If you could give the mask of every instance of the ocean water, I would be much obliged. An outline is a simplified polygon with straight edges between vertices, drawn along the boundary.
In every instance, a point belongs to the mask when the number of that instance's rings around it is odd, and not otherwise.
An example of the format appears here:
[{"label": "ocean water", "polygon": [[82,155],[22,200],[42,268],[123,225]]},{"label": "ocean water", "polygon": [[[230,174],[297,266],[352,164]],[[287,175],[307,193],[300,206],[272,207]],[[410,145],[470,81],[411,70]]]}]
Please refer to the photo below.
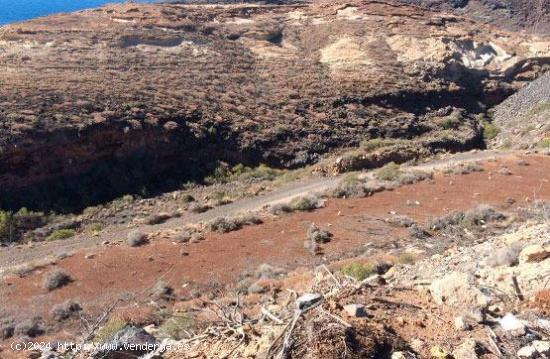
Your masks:
[{"label": "ocean water", "polygon": [[[69,12],[84,9],[97,7],[109,3],[121,3],[126,2],[123,0],[0,0],[0,25],[34,18],[61,12]],[[154,2],[154,0],[139,0],[135,2]]]}]

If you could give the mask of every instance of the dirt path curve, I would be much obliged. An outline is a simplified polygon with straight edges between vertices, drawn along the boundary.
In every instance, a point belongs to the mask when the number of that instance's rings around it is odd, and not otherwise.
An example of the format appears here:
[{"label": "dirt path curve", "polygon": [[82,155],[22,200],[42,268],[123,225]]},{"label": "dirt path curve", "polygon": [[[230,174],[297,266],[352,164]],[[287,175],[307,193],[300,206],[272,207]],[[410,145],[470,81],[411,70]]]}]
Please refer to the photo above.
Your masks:
[{"label": "dirt path curve", "polygon": [[[339,176],[316,178],[293,182],[269,193],[263,194],[256,197],[242,199],[229,204],[217,207],[200,214],[185,214],[179,218],[172,219],[162,224],[156,225],[143,225],[136,227],[108,227],[98,236],[93,236],[89,234],[82,234],[70,239],[52,242],[34,243],[33,244],[2,248],[0,250],[0,270],[30,262],[44,259],[62,253],[68,253],[78,250],[96,246],[105,241],[117,241],[125,238],[130,231],[138,228],[144,232],[149,233],[167,229],[177,228],[184,225],[209,221],[219,216],[230,216],[249,211],[254,211],[273,204],[287,202],[296,197],[324,191],[337,186],[344,175]],[[415,166],[407,167],[412,169],[433,170],[447,166],[454,163],[483,160],[514,155],[515,152],[483,151],[474,151],[454,155]]]}]

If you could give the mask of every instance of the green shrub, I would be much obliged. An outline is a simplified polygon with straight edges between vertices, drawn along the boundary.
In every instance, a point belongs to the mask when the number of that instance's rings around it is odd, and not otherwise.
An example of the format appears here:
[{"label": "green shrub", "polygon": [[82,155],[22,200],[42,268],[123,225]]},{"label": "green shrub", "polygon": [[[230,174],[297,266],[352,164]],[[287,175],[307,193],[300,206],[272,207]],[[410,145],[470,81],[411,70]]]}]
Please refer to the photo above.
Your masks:
[{"label": "green shrub", "polygon": [[193,319],[186,315],[175,315],[162,324],[159,329],[159,332],[164,335],[175,340],[179,340],[183,339],[188,331],[193,325]]},{"label": "green shrub", "polygon": [[92,233],[96,233],[100,232],[103,228],[103,224],[98,222],[95,222],[90,224],[86,227],[87,231],[88,231]]},{"label": "green shrub", "polygon": [[486,141],[494,139],[498,134],[500,131],[497,127],[490,122],[485,120],[483,122],[482,120],[483,132],[483,137]]},{"label": "green shrub", "polygon": [[542,140],[537,143],[537,147],[542,148],[550,148],[550,137]]},{"label": "green shrub", "polygon": [[415,258],[416,259],[414,254],[408,252],[404,252],[400,254],[398,258],[399,263],[404,264],[412,264],[415,262]]},{"label": "green shrub", "polygon": [[101,344],[108,342],[116,333],[125,328],[128,324],[126,321],[120,318],[112,317],[114,318],[109,319],[107,323],[97,331],[94,338],[94,342]]},{"label": "green shrub", "polygon": [[76,234],[75,230],[71,229],[61,229],[53,232],[46,238],[46,241],[51,241],[67,239],[72,237]]},{"label": "green shrub", "polygon": [[8,242],[12,240],[13,230],[13,217],[11,213],[12,212],[1,211],[0,209],[0,242]]},{"label": "green shrub", "polygon": [[401,173],[400,166],[394,162],[390,162],[378,170],[375,175],[377,179],[385,181],[391,181],[395,180],[399,177]]},{"label": "green shrub", "polygon": [[340,270],[342,274],[350,277],[358,281],[361,281],[376,273],[376,272],[372,265],[354,262],[343,266]]}]

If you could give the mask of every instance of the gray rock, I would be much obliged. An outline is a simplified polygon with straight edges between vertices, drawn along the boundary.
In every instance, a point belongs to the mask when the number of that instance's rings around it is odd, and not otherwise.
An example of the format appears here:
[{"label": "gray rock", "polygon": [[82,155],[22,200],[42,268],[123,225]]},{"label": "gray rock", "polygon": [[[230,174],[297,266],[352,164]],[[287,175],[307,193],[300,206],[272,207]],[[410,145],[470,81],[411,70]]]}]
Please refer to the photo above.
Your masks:
[{"label": "gray rock", "polygon": [[298,309],[303,310],[313,305],[322,300],[322,295],[317,293],[305,293],[296,300],[296,304]]}]

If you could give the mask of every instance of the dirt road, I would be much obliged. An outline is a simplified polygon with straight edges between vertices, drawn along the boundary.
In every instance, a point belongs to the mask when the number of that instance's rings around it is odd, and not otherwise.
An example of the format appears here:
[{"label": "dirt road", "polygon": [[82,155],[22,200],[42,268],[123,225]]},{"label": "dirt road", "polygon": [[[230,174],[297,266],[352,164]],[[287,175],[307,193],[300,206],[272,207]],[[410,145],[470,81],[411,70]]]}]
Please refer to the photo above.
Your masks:
[{"label": "dirt road", "polygon": [[[250,211],[255,211],[270,205],[287,202],[296,197],[325,191],[338,185],[344,175],[332,177],[315,178],[291,183],[269,193],[263,194],[256,197],[242,199],[229,204],[214,208],[204,213],[198,214],[185,213],[182,217],[173,219],[158,225],[143,225],[132,228],[116,226],[108,227],[101,232],[100,236],[95,236],[88,234],[82,234],[70,239],[51,242],[34,243],[30,245],[22,245],[0,249],[0,270],[57,255],[61,253],[67,253],[100,245],[105,241],[111,242],[125,239],[129,231],[138,228],[144,232],[149,233],[167,229],[177,228],[187,224],[206,222],[220,216],[231,216]],[[407,167],[413,169],[432,170],[439,169],[460,162],[486,160],[491,158],[512,156],[515,152],[481,151],[461,153],[415,166]]]}]

